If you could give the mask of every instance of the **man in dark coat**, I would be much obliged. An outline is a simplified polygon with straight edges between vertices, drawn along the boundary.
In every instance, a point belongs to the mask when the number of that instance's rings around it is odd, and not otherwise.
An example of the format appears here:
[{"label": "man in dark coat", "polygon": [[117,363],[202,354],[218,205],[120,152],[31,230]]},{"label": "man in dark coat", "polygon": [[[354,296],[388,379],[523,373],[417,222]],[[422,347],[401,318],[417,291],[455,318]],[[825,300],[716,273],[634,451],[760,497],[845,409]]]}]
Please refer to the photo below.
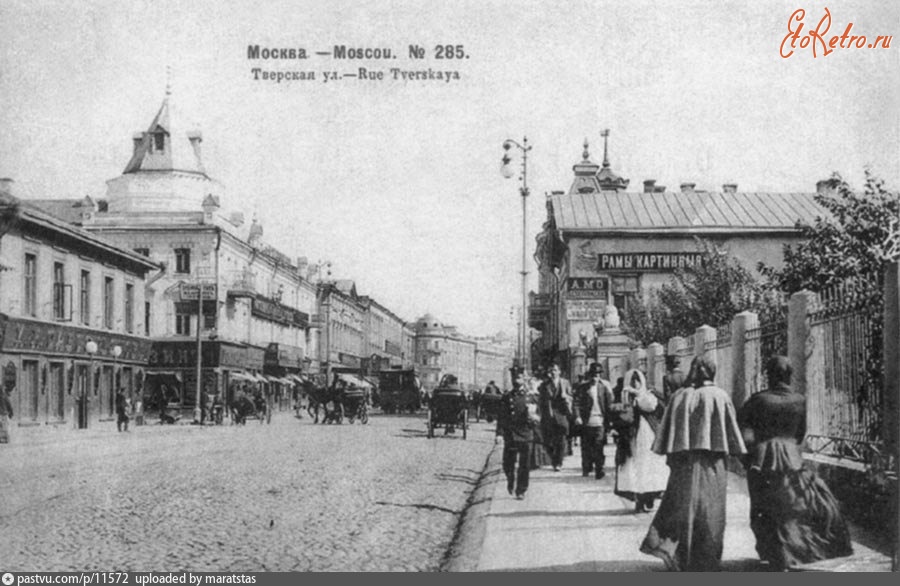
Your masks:
[{"label": "man in dark coat", "polygon": [[128,424],[130,419],[129,415],[130,407],[130,400],[126,395],[123,388],[119,388],[115,396],[115,408],[117,416],[117,427],[119,432],[128,431]]},{"label": "man in dark coat", "polygon": [[663,378],[663,392],[666,403],[675,392],[685,386],[685,382],[687,377],[680,366],[680,357],[676,355],[666,356],[667,373]]},{"label": "man in dark coat", "polygon": [[602,479],[605,475],[604,469],[605,461],[604,447],[607,441],[607,426],[609,406],[613,401],[613,393],[609,382],[603,379],[603,367],[595,362],[590,365],[587,375],[587,380],[576,387],[573,401],[575,424],[581,429],[581,450],[582,476],[587,477],[593,469],[596,479]]},{"label": "man in dark coat", "polygon": [[533,439],[533,429],[537,422],[537,406],[532,397],[526,393],[524,371],[515,367],[510,370],[513,387],[501,396],[496,432],[496,443],[503,442],[503,468],[507,481],[507,490],[510,495],[515,494],[517,499],[523,499],[529,485],[530,459],[530,452]]},{"label": "man in dark coat", "polygon": [[570,419],[572,415],[572,390],[569,381],[560,376],[561,371],[558,364],[552,364],[548,371],[548,378],[540,385],[539,394],[540,413],[546,447],[549,454],[554,471],[559,471],[567,451],[567,439]]}]

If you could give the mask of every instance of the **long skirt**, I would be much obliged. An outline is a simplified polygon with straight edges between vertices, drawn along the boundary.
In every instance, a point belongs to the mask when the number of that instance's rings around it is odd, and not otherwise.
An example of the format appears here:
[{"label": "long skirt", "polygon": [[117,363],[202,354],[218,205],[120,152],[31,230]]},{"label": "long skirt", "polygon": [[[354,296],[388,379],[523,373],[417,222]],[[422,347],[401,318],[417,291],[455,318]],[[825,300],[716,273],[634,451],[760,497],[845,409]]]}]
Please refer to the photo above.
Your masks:
[{"label": "long skirt", "polygon": [[670,476],[660,506],[640,549],[644,553],[662,558],[669,570],[678,571],[717,571],[721,562],[726,516],[727,475],[725,454],[706,451],[689,451],[669,455]]},{"label": "long skirt", "polygon": [[838,503],[826,484],[812,470],[805,469],[762,472],[756,469],[748,469],[748,486],[751,502],[751,527],[756,537],[756,548],[762,560],[770,563],[774,568],[783,569],[820,560],[852,555],[852,547],[848,527],[841,514]]},{"label": "long skirt", "polygon": [[642,495],[655,498],[666,489],[669,473],[665,457],[652,452],[652,447],[655,435],[649,424],[644,418],[640,418],[637,428],[627,446],[621,446],[617,452],[616,465],[615,495],[634,500]]},{"label": "long skirt", "polygon": [[542,467],[551,465],[551,459],[544,445],[543,437],[539,429],[534,429],[534,437],[531,449],[529,466],[531,470],[538,469]]}]

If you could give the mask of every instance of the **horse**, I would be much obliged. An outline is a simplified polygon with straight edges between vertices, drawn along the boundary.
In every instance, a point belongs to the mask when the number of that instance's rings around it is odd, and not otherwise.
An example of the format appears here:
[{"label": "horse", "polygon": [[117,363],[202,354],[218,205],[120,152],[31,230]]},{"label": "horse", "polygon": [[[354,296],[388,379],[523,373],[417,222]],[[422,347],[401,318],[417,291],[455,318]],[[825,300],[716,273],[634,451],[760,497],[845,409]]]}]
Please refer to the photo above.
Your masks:
[{"label": "horse", "polygon": [[[336,389],[318,386],[310,382],[305,382],[303,387],[308,399],[307,413],[314,419],[314,423],[319,423],[319,409],[322,408],[323,412],[323,423],[341,423],[344,415],[339,393]],[[333,409],[328,408],[329,403],[334,405]]]}]

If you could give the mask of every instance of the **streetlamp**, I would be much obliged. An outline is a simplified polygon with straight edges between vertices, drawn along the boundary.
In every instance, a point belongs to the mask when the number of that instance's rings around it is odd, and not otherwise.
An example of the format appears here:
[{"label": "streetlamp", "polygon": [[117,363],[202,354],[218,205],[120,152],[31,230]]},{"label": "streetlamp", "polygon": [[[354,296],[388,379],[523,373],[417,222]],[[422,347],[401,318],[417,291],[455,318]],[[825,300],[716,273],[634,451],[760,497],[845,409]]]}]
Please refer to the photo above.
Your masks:
[{"label": "streetlamp", "polygon": [[527,184],[527,161],[528,153],[532,148],[525,137],[522,144],[510,139],[505,140],[503,144],[504,154],[502,158],[501,174],[509,180],[515,173],[510,165],[511,159],[508,153],[512,147],[518,148],[522,153],[522,173],[519,178],[522,183],[519,191],[522,199],[522,268],[521,272],[522,278],[522,304],[521,325],[519,333],[519,353],[524,371],[528,369],[528,355],[526,330],[527,326],[527,209],[526,203],[529,192]]},{"label": "streetlamp", "polygon": [[113,392],[117,393],[119,389],[119,385],[120,377],[118,376],[117,361],[122,353],[122,348],[118,345],[114,345],[111,350],[111,354],[113,357],[114,368],[113,369]]},{"label": "streetlamp", "polygon": [[79,429],[86,429],[88,426],[88,398],[89,396],[88,389],[93,386],[94,374],[94,358],[98,350],[98,344],[89,338],[85,345],[85,350],[90,358],[90,364],[86,384],[82,385],[80,402],[78,423]]}]

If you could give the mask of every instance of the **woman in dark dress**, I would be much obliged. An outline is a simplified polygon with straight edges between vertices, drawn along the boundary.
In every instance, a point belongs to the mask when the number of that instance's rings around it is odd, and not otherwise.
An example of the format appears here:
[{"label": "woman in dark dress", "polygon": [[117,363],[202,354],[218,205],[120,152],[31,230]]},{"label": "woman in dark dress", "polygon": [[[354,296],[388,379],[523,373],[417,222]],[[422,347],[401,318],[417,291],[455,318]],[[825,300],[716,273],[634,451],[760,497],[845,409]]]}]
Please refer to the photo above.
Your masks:
[{"label": "woman in dark dress", "polygon": [[803,465],[801,447],[805,434],[806,398],[790,388],[791,368],[787,357],[777,356],[770,359],[767,369],[770,390],[754,394],[739,411],[738,418],[749,453],[745,460],[749,493],[751,502],[750,523],[757,540],[756,548],[762,561],[769,563],[773,569],[785,570],[800,564],[851,555],[852,548],[849,532],[836,500],[824,482],[811,470]]}]

